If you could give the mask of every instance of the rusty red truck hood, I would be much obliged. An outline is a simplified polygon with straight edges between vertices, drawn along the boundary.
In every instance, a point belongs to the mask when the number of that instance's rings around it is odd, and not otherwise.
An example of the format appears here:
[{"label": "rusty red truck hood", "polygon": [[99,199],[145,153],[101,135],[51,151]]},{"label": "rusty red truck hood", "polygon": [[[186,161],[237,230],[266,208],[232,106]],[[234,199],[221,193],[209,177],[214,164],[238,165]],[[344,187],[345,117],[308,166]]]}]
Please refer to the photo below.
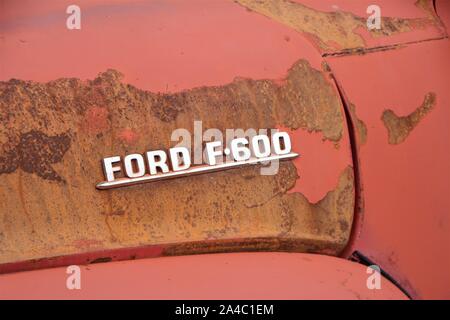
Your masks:
[{"label": "rusty red truck hood", "polygon": [[[250,251],[292,252],[336,256],[316,263],[333,266],[350,257],[360,261],[362,256],[382,266],[388,277],[413,298],[448,297],[449,275],[439,272],[440,281],[428,281],[435,268],[419,261],[432,261],[437,255],[445,266],[450,267],[448,228],[449,154],[448,130],[449,80],[448,5],[442,1],[382,1],[383,15],[381,30],[366,29],[368,2],[289,0],[191,1],[77,1],[82,11],[82,28],[74,31],[65,27],[67,1],[43,1],[39,3],[0,2],[0,274],[0,284],[10,272],[142,258]],[[276,175],[260,175],[261,165],[251,166],[101,191],[95,186],[105,179],[101,164],[102,158],[174,148],[173,131],[182,128],[191,133],[240,128],[275,129],[289,133],[293,151],[301,156],[281,162]],[[194,256],[194,265],[215,264]],[[390,292],[384,297],[399,298],[404,294]],[[274,257],[287,263],[295,263],[281,255]],[[242,253],[243,260],[256,258]]]}]

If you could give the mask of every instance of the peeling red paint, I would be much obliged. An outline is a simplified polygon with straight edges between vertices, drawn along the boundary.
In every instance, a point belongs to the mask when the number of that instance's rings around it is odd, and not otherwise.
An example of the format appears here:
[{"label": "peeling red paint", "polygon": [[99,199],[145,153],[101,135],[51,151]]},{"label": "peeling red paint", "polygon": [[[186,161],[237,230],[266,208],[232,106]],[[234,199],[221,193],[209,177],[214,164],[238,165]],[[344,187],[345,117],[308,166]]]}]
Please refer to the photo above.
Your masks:
[{"label": "peeling red paint", "polygon": [[[301,156],[296,159],[293,162],[297,169],[299,176],[294,187],[288,193],[299,192],[306,196],[310,202],[315,203],[324,198],[327,193],[335,188],[341,172],[345,167],[353,165],[351,159],[349,141],[345,138],[338,144],[323,139],[323,136],[319,133],[312,132],[310,133],[301,129],[294,131],[284,128],[279,129],[290,133],[292,144],[294,150],[299,150]],[[346,131],[343,135],[347,135]],[[333,163],[333,165],[328,164]]]},{"label": "peeling red paint", "polygon": [[[354,104],[359,118],[367,125],[368,135],[367,143],[359,150],[364,196],[364,220],[360,236],[353,245],[354,250],[362,252],[392,276],[415,298],[449,298],[448,285],[450,281],[450,253],[449,249],[450,237],[448,218],[450,179],[450,148],[449,141],[450,97],[448,88],[450,71],[450,44],[447,39],[416,44],[397,50],[373,53],[362,56],[334,57],[325,59],[349,100]],[[436,94],[436,106],[421,121],[403,142],[395,145],[389,144],[387,131],[380,118],[385,108],[390,108],[398,115],[410,115],[424,102],[424,98],[429,91]],[[439,267],[426,261],[438,261]]]},{"label": "peeling red paint", "polygon": [[[360,1],[351,3],[344,3],[345,10],[329,1],[330,6],[323,11],[316,8],[319,7],[324,8],[325,2],[317,2],[282,0],[236,0],[236,2],[258,14],[265,16],[269,19],[290,27],[303,35],[312,42],[320,52],[328,54],[360,48],[370,48],[433,38],[441,38],[445,36],[441,23],[435,14],[431,0],[422,0],[410,1],[409,5],[402,3],[402,12],[396,11],[396,15],[389,15],[393,10],[385,10],[384,4],[389,1],[377,2],[378,6],[383,9],[380,29],[369,30],[366,25],[368,15],[365,11],[362,15],[361,9],[366,10],[372,3]],[[403,18],[406,11],[414,18]],[[391,9],[392,5],[385,7]],[[358,11],[359,15],[353,12]]]},{"label": "peeling red paint", "polygon": [[[64,29],[65,4],[49,0],[30,2],[25,6],[13,1],[9,2],[1,17],[5,26],[2,31],[4,39],[0,43],[0,61],[9,61],[2,64],[1,81],[13,78],[32,80],[43,82],[64,77],[74,77],[82,79],[92,79],[101,71],[111,68],[123,72],[125,76],[124,81],[143,89],[162,92],[174,92],[201,86],[221,85],[230,82],[237,76],[258,79],[275,79],[283,77],[292,64],[300,58],[308,59],[317,70],[320,66],[316,50],[296,31],[248,11],[231,1],[219,0],[208,3],[201,1],[188,2],[172,0],[141,2],[118,1],[113,6],[107,1],[78,0],[76,4],[83,8],[83,25],[88,26],[77,33]],[[19,22],[31,17],[24,28]],[[20,39],[27,41],[26,45],[20,43]],[[285,42],[286,35],[291,39]],[[184,31],[180,32],[181,24]]]}]

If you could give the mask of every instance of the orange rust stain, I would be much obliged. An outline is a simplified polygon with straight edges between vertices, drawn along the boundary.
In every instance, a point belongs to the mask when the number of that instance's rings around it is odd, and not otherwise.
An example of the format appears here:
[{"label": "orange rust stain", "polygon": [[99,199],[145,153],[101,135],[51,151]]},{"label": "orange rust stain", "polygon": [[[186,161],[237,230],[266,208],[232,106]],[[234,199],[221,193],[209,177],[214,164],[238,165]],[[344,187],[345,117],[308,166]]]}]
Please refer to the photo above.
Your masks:
[{"label": "orange rust stain", "polygon": [[138,140],[139,139],[139,135],[132,129],[127,128],[122,130],[118,133],[118,138],[124,143],[131,145],[135,144]]},{"label": "orange rust stain", "polygon": [[22,176],[23,176],[22,172],[21,171],[18,176],[19,179],[18,184],[18,193],[20,201],[21,207],[22,205],[23,212],[26,216],[28,222],[28,226],[30,227],[32,235],[34,233],[35,233],[33,222],[33,221],[27,208],[26,197],[25,199]]},{"label": "orange rust stain", "polygon": [[[267,17],[288,26],[305,35],[309,38],[323,51],[332,51],[345,49],[366,47],[366,42],[363,36],[357,30],[367,30],[366,21],[367,17],[361,17],[349,12],[342,11],[326,12],[313,9],[300,3],[287,0],[235,0],[235,2],[241,5]],[[380,37],[389,36],[401,33],[409,32],[416,29],[422,29],[428,26],[439,26],[439,21],[434,14],[430,14],[429,2],[420,0],[415,4],[427,13],[427,17],[423,18],[409,18],[383,17],[381,21],[381,28],[367,31],[373,37]]]},{"label": "orange rust stain", "polygon": [[88,108],[86,112],[84,120],[86,120],[82,124],[89,133],[96,134],[101,133],[109,128],[108,115],[108,110],[103,107],[94,106]]},{"label": "orange rust stain", "polygon": [[349,106],[349,111],[357,134],[357,137],[359,146],[360,146],[364,145],[367,141],[368,130],[366,124],[357,116],[356,109],[354,104],[350,103]]},{"label": "orange rust stain", "polygon": [[97,248],[102,246],[103,242],[95,239],[79,239],[72,242],[72,245],[78,249],[84,250],[86,249]]},{"label": "orange rust stain", "polygon": [[394,111],[389,109],[384,111],[381,118],[385,126],[388,131],[388,140],[389,144],[398,144],[403,142],[409,135],[412,131],[427,114],[435,107],[436,103],[436,94],[431,92],[425,95],[423,103],[413,112],[407,116],[397,116]]},{"label": "orange rust stain", "polygon": [[126,214],[124,210],[119,210],[121,209],[110,212],[102,212],[103,215],[108,216],[124,216]]},{"label": "orange rust stain", "polygon": [[439,17],[437,15],[433,6],[433,1],[427,0],[417,0],[415,3],[416,6],[425,12],[430,19],[435,19],[438,21],[439,21]]}]

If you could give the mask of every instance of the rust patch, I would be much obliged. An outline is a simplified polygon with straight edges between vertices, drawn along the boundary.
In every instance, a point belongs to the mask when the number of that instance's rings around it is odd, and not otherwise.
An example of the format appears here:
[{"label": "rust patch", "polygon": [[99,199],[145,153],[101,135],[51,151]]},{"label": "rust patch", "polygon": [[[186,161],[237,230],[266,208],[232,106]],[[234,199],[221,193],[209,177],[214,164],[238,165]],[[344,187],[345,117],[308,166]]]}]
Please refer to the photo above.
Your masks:
[{"label": "rust patch", "polygon": [[331,72],[331,68],[329,66],[326,61],[322,61],[321,65],[323,73],[324,72],[329,73]]},{"label": "rust patch", "polygon": [[85,116],[85,120],[82,124],[87,131],[91,133],[97,134],[101,133],[109,128],[108,117],[108,112],[106,108],[96,106],[92,106],[87,109]]},{"label": "rust patch", "polygon": [[353,55],[365,55],[370,53],[388,51],[400,49],[404,48],[407,46],[404,44],[396,44],[392,45],[387,45],[368,48],[358,48],[342,49],[341,51],[337,52],[324,53],[323,56],[326,57],[330,56],[335,57]]},{"label": "rust patch", "polygon": [[400,144],[408,137],[410,133],[429,112],[435,107],[436,101],[436,94],[431,92],[426,94],[422,105],[413,112],[407,116],[398,117],[395,112],[389,109],[384,111],[381,118],[385,126],[388,131],[388,140],[389,144]]},{"label": "rust patch", "polygon": [[427,0],[417,0],[415,4],[416,6],[424,11],[430,19],[435,19],[439,21],[439,19],[438,15],[437,15],[433,5],[433,1]]},{"label": "rust patch", "polygon": [[[18,80],[0,82],[0,152],[9,158],[0,162],[6,174],[0,175],[0,230],[3,235],[0,250],[0,263],[66,255],[91,250],[89,246],[81,248],[74,246],[81,239],[96,239],[102,243],[96,249],[112,249],[150,245],[161,245],[179,253],[213,251],[220,247],[233,251],[249,248],[269,250],[276,245],[280,250],[318,252],[336,255],[343,249],[349,237],[353,216],[354,193],[352,168],[345,168],[334,191],[330,191],[322,201],[312,204],[300,193],[288,193],[298,179],[297,170],[292,162],[281,162],[278,175],[260,176],[258,166],[242,168],[102,192],[95,189],[95,183],[103,178],[100,161],[103,157],[155,149],[166,149],[176,144],[169,140],[174,129],[185,128],[193,133],[193,120],[202,120],[204,129],[217,128],[223,131],[227,128],[270,128],[283,127],[321,132],[323,138],[338,143],[343,137],[344,115],[339,95],[325,74],[311,67],[307,61],[301,60],[294,64],[283,81],[239,79],[223,86],[201,87],[175,93],[156,93],[142,90],[121,82],[121,74],[113,69],[103,73],[93,80],[60,79],[43,84]],[[16,173],[24,148],[14,147],[25,141],[36,154],[32,157],[46,164],[61,161],[63,165],[58,165],[58,177],[64,177],[66,184],[48,183],[49,178],[59,179],[44,166],[35,164],[32,168],[44,175],[46,179],[33,179],[32,175],[23,174],[23,199],[10,190],[19,189]],[[124,133],[121,128],[132,128],[134,134]],[[25,201],[29,219],[21,205]],[[260,244],[257,239],[272,239]],[[33,139],[28,137],[29,132],[34,132]],[[31,220],[34,233],[29,232]],[[212,241],[219,245],[206,245]]]},{"label": "rust patch", "polygon": [[[328,192],[324,198],[316,203],[310,203],[301,193],[293,193],[287,194],[285,190],[274,195],[270,200],[262,204],[262,212],[279,211],[281,205],[280,232],[277,237],[269,238],[244,239],[213,241],[203,241],[166,246],[162,255],[172,255],[217,252],[242,251],[265,251],[316,252],[337,255],[346,245],[350,231],[353,215],[354,199],[353,168],[347,167],[341,174],[336,188]],[[278,178],[291,188],[296,176],[289,162],[285,167],[287,176],[282,175]],[[298,238],[299,231],[304,234]],[[316,237],[319,233],[321,237]]]},{"label": "rust patch", "polygon": [[[0,83],[0,109],[5,116],[0,117],[0,122],[8,126],[1,131],[0,142],[7,136],[14,136],[13,128],[8,128],[12,121],[23,116],[32,116],[37,119],[32,124],[52,131],[58,121],[76,131],[70,118],[75,114],[85,114],[80,124],[90,129],[91,133],[96,134],[112,126],[111,119],[119,117],[124,122],[126,109],[130,109],[128,113],[133,115],[137,112],[150,113],[159,120],[170,123],[175,121],[180,113],[188,113],[192,119],[201,119],[208,122],[212,117],[211,113],[215,114],[216,128],[237,128],[246,126],[256,128],[273,128],[280,125],[294,129],[302,128],[311,131],[321,131],[326,139],[336,142],[342,137],[343,121],[338,96],[321,71],[312,68],[306,60],[300,60],[289,71],[288,75],[281,84],[270,80],[237,79],[230,84],[219,87],[203,87],[172,94],[151,93],[120,82],[121,74],[113,70],[102,73],[95,80],[84,83],[76,79],[62,79],[43,84],[14,80]],[[50,126],[49,118],[53,120]]]},{"label": "rust patch", "polygon": [[[358,28],[362,28],[367,29],[366,24],[367,17],[360,17],[348,12],[341,11],[329,12],[324,12],[310,8],[302,4],[288,0],[235,0],[235,2],[245,7],[296,30],[304,34],[309,38],[323,51],[331,51],[361,47],[365,47],[364,38],[356,32]],[[368,31],[373,37],[388,36],[404,32],[408,32],[418,28],[423,28],[430,25],[437,25],[438,21],[435,16],[429,14],[429,5],[424,1],[419,0],[416,5],[427,12],[427,18],[408,19],[391,17],[382,17],[381,29]]]},{"label": "rust patch", "polygon": [[132,145],[136,143],[139,138],[138,134],[134,131],[132,129],[126,128],[119,132],[118,136],[119,140],[126,144],[128,144]]},{"label": "rust patch", "polygon": [[358,141],[361,146],[365,144],[367,140],[367,127],[365,123],[360,119],[357,117],[356,113],[356,109],[354,104],[350,103],[349,106],[349,111],[352,119],[354,123],[355,127],[358,137]]},{"label": "rust patch", "polygon": [[81,249],[81,250],[99,247],[101,247],[102,243],[102,241],[100,241],[93,239],[81,239],[74,241],[72,244],[72,246],[76,247],[77,249]]},{"label": "rust patch", "polygon": [[124,210],[114,210],[116,211],[108,212],[103,212],[100,214],[107,216],[124,216],[126,214]]},{"label": "rust patch", "polygon": [[43,179],[63,182],[64,180],[50,165],[60,162],[70,146],[70,139],[69,135],[65,133],[53,136],[49,136],[39,131],[33,130],[20,135],[20,140],[18,144],[7,152],[5,155],[0,157],[0,175],[6,173],[11,173],[19,168],[28,173],[36,174]]}]

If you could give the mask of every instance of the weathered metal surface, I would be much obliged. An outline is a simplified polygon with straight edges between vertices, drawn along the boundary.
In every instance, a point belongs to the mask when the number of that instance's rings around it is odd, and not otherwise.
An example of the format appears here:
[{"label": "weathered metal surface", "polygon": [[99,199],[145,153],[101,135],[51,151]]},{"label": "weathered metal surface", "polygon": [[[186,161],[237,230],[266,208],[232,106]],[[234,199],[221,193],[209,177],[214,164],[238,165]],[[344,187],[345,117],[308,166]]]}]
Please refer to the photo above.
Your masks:
[{"label": "weathered metal surface", "polygon": [[[170,141],[171,132],[178,128],[191,128],[194,119],[203,121],[204,128],[219,128],[224,132],[226,128],[271,128],[281,124],[294,130],[298,128],[321,132],[325,138],[337,143],[342,137],[344,120],[338,95],[320,72],[311,68],[308,63],[301,61],[291,69],[283,85],[267,80],[239,80],[221,87],[204,87],[173,94],[155,94],[121,83],[117,73],[110,71],[87,83],[72,79],[63,79],[44,84],[14,80],[0,83],[0,109],[2,113],[2,152],[0,176],[4,200],[1,205],[3,220],[2,262],[40,258],[48,254],[59,255],[78,252],[80,240],[88,240],[90,246],[104,248],[205,240],[262,237],[279,237],[304,240],[310,245],[300,246],[301,250],[325,251],[336,254],[345,246],[350,230],[353,213],[353,175],[350,167],[343,172],[335,190],[330,192],[316,205],[300,194],[286,194],[295,184],[298,177],[296,168],[291,162],[281,163],[279,173],[274,176],[261,176],[258,168],[244,168],[174,181],[162,181],[151,185],[104,192],[95,189],[95,184],[102,176],[99,160],[102,156],[149,149],[167,149],[174,143]],[[122,127],[131,127],[140,139],[130,146],[115,139],[114,131]],[[216,251],[211,245],[207,250]]]},{"label": "weathered metal surface", "polygon": [[250,10],[290,27],[303,34],[323,53],[330,54],[340,52],[351,53],[359,49],[383,46],[445,36],[444,29],[433,8],[432,0],[412,0],[408,3],[402,2],[400,6],[394,4],[390,1],[380,1],[376,3],[382,10],[381,29],[368,30],[366,23],[368,16],[366,10],[374,1],[355,1],[351,2],[341,1],[326,1],[260,0],[237,0],[235,1]]},{"label": "weathered metal surface", "polygon": [[[78,1],[86,11],[82,32],[68,32],[63,26],[65,4],[43,1],[24,8],[11,1],[0,10],[0,61],[3,95],[1,136],[0,213],[1,271],[89,262],[190,253],[267,250],[306,251],[338,254],[349,240],[354,204],[358,214],[347,253],[359,249],[397,279],[415,297],[448,297],[449,270],[448,190],[449,172],[448,91],[448,43],[447,34],[430,1],[377,1],[382,9],[382,30],[369,32],[365,27],[366,9],[373,1],[255,1],[249,0],[204,2],[160,1],[132,4]],[[191,128],[194,119],[206,121],[204,127],[276,126],[289,131],[301,158],[283,165],[278,176],[260,177],[255,168],[240,170],[100,194],[93,187],[101,178],[99,159],[109,154],[168,147],[170,131],[177,127]],[[336,78],[351,119],[357,173],[355,180],[346,121],[332,77]],[[448,21],[443,0],[435,2],[441,20]],[[440,260],[439,270],[428,261]],[[319,54],[332,57],[325,63]],[[365,223],[360,222],[364,211]]]},{"label": "weathered metal surface", "polygon": [[[119,259],[145,256],[141,248],[148,247],[151,256],[224,251],[264,250],[309,251],[338,255],[346,245],[352,225],[355,189],[350,146],[342,103],[328,72],[320,70],[322,59],[296,32],[248,11],[233,2],[191,3],[176,2],[124,5],[124,12],[108,7],[87,6],[83,28],[78,34],[69,33],[57,24],[48,24],[46,15],[33,20],[32,30],[19,26],[6,16],[2,23],[6,34],[0,49],[4,81],[0,85],[0,262],[4,271],[70,263],[82,254],[90,261],[98,259],[116,259],[110,250],[127,249]],[[95,184],[103,179],[100,162],[103,157],[172,147],[170,136],[174,129],[185,128],[193,132],[193,120],[203,120],[203,129],[283,127],[291,132],[294,150],[303,153],[300,159],[283,163],[276,176],[260,176],[258,168],[245,168],[122,189],[103,191],[95,190]],[[99,43],[89,40],[110,27],[116,31]],[[35,38],[36,30],[53,35],[52,43]],[[259,38],[263,33],[281,46],[278,50]],[[211,16],[234,22],[211,26]],[[82,60],[69,60],[72,48],[78,49]],[[93,80],[81,80],[94,72],[98,73],[108,69]],[[138,52],[117,48],[117,42],[123,47],[140,47]],[[23,68],[32,59],[39,59],[32,69]],[[176,20],[186,20],[181,34]],[[235,25],[241,26],[236,34],[228,32]],[[70,37],[70,48],[60,45]],[[130,37],[130,28],[141,29]],[[31,80],[8,80],[12,77]],[[215,33],[223,35],[216,41]],[[193,62],[196,70],[188,69]],[[33,51],[38,57],[28,55]],[[52,261],[47,264],[40,259]]]},{"label": "weathered metal surface", "polygon": [[353,103],[358,117],[367,125],[367,142],[363,145],[359,144],[358,153],[364,199],[364,223],[349,252],[355,249],[362,252],[392,276],[415,298],[449,298],[450,274],[450,232],[449,228],[450,188],[450,144],[449,140],[450,98],[449,84],[450,64],[449,60],[450,46],[448,39],[413,44],[397,50],[371,53],[363,56],[355,56],[326,58],[331,70],[343,91],[348,104]]},{"label": "weathered metal surface", "polygon": [[28,2],[26,6],[16,1],[2,1],[0,13],[1,51],[1,80],[8,80],[12,78],[45,82],[61,78],[93,79],[100,73],[112,68],[124,73],[124,81],[143,89],[158,92],[175,92],[195,87],[220,85],[232,82],[236,76],[258,79],[278,79],[283,77],[291,66],[301,58],[308,60],[314,68],[319,69],[321,61],[315,49],[296,31],[259,15],[255,15],[231,1],[221,0],[208,4],[203,1],[190,2],[175,0],[136,1],[131,4],[123,0],[81,0],[77,2],[83,12],[81,30],[67,30],[65,24],[68,2],[44,0],[39,2]]},{"label": "weathered metal surface", "polygon": [[67,276],[65,268],[59,268],[0,275],[0,299],[116,299],[120,298],[133,299],[351,299],[408,299],[403,293],[385,278],[381,277],[381,290],[369,290],[366,285],[368,275],[365,266],[342,259],[322,255],[274,253],[232,253],[230,254],[198,255],[137,260],[81,266],[81,290],[67,290],[64,285]]},{"label": "weathered metal surface", "polygon": [[389,109],[384,111],[382,115],[382,120],[385,126],[388,131],[388,140],[390,144],[397,144],[402,143],[425,116],[428,113],[433,109],[436,103],[436,97],[434,93],[427,93],[421,106],[420,106],[413,112],[406,116],[398,117],[393,110]]}]

